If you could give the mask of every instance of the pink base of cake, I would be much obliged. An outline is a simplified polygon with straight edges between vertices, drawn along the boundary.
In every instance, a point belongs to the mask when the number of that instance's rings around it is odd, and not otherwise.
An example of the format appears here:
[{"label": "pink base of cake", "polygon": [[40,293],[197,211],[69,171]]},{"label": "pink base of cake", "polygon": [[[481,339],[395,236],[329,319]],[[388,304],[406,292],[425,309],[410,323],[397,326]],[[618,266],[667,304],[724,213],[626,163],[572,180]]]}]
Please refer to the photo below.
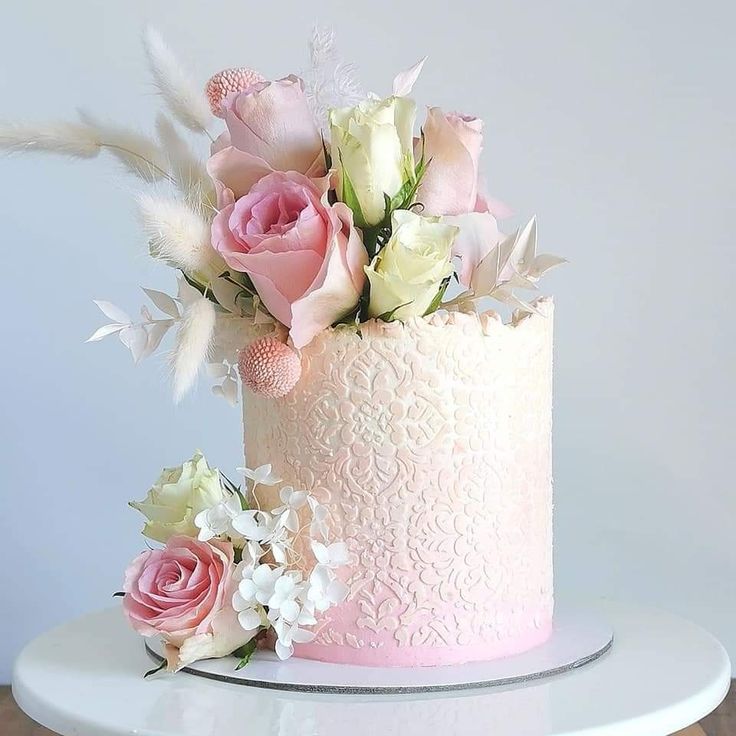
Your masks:
[{"label": "pink base of cake", "polygon": [[552,634],[552,620],[540,628],[534,627],[515,638],[489,643],[476,643],[464,646],[457,645],[449,647],[417,646],[386,649],[380,647],[357,650],[338,645],[327,646],[321,645],[299,645],[295,647],[295,656],[307,659],[339,664],[382,667],[448,666],[481,661],[488,661],[521,654],[545,643]]}]

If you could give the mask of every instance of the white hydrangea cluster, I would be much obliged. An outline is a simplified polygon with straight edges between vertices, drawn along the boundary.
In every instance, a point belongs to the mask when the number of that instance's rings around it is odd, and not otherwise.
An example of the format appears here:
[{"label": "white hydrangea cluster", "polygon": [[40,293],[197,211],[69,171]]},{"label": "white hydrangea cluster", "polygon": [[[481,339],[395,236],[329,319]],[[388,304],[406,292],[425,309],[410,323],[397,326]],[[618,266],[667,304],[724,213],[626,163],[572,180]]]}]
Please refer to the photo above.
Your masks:
[{"label": "white hydrangea cluster", "polygon": [[[275,652],[281,660],[293,655],[294,644],[310,642],[316,634],[309,628],[317,624],[316,615],[343,601],[349,589],[336,575],[336,570],[348,563],[348,552],[344,541],[329,541],[329,511],[307,492],[285,485],[279,491],[280,505],[270,511],[246,508],[245,497],[236,489],[224,500],[198,513],[195,520],[201,542],[216,538],[229,539],[243,556],[236,571],[241,580],[231,602],[245,631],[272,628],[276,635]],[[282,482],[272,471],[271,464],[252,469],[239,469],[250,484],[249,497],[255,501],[255,490],[258,485],[276,486]],[[315,560],[311,569],[306,569],[296,550],[296,542],[306,534]]]}]

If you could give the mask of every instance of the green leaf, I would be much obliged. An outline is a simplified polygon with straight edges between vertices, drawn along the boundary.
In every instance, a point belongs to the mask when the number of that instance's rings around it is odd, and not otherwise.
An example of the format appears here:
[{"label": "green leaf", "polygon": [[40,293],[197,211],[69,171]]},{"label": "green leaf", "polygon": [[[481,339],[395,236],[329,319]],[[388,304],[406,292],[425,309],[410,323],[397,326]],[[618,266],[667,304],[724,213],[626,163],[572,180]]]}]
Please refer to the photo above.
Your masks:
[{"label": "green leaf", "polygon": [[450,281],[450,277],[447,277],[442,283],[436,295],[425,312],[423,316],[426,316],[436,311],[440,306]]},{"label": "green leaf", "polygon": [[201,283],[189,275],[184,271],[180,269],[183,276],[187,283],[201,293],[205,297],[218,306],[221,306],[208,286]]},{"label": "green leaf", "polygon": [[351,180],[344,166],[341,153],[338,148],[338,153],[340,160],[341,168],[342,190],[341,196],[343,201],[354,213],[356,223],[358,226],[365,225],[366,221],[358,198]]},{"label": "green leaf", "polygon": [[409,301],[383,313],[376,318],[383,321],[388,322],[392,321],[396,312],[403,307],[408,305],[412,303],[412,301]]},{"label": "green leaf", "polygon": [[325,167],[328,172],[332,167],[332,159],[329,151],[328,150],[326,142],[323,134],[321,133],[320,135],[322,143],[323,153],[325,161]]},{"label": "green leaf", "polygon": [[250,661],[257,647],[256,636],[248,642],[233,652],[233,655],[241,659],[235,668],[236,672],[246,666]]},{"label": "green leaf", "polygon": [[363,239],[363,243],[368,253],[370,260],[376,255],[378,248],[378,237],[380,233],[380,227],[367,227],[362,229]]},{"label": "green leaf", "polygon": [[393,208],[392,206],[393,202],[392,198],[384,192],[384,217],[381,223],[381,226],[386,227],[390,227],[391,215]]},{"label": "green leaf", "polygon": [[240,486],[236,486],[233,481],[228,478],[221,470],[220,475],[223,481],[223,484],[228,491],[238,496],[240,500],[242,509],[247,510],[250,508],[246,499],[241,490]]},{"label": "green leaf", "polygon": [[392,210],[401,209],[408,209],[414,201],[417,192],[431,159],[429,161],[425,161],[423,152],[422,157],[417,164],[412,176],[407,179],[402,187],[392,200]]},{"label": "green leaf", "polygon": [[143,678],[145,679],[159,672],[165,668],[167,664],[166,660],[163,660],[158,666],[144,673]]}]

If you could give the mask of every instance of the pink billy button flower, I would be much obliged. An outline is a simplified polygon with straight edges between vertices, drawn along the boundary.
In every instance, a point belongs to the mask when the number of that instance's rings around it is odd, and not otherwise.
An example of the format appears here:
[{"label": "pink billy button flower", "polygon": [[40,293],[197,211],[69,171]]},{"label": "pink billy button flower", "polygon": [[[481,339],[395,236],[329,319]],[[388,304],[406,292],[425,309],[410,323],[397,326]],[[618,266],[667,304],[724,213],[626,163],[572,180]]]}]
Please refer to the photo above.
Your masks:
[{"label": "pink billy button flower", "polygon": [[228,94],[240,92],[258,83],[266,81],[264,77],[256,71],[243,67],[223,70],[214,75],[206,84],[205,91],[212,112],[216,117],[224,118],[221,108],[222,102]]},{"label": "pink billy button flower", "polygon": [[244,385],[254,392],[272,398],[280,398],[287,395],[295,386],[301,375],[301,363],[298,353],[275,337],[264,337],[256,340],[240,352],[238,364],[239,372]]}]

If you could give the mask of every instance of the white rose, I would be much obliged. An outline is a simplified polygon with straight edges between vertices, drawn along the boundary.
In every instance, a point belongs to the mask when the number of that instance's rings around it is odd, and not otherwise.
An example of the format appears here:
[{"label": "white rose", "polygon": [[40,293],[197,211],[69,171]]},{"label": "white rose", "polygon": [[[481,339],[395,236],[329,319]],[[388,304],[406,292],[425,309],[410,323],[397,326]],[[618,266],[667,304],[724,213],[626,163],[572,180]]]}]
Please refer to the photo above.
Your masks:
[{"label": "white rose", "polygon": [[368,99],[355,107],[330,110],[330,122],[333,164],[338,171],[338,196],[354,211],[356,225],[362,227],[378,225],[385,217],[385,196],[394,197],[406,182],[414,179],[413,132],[416,109],[415,101],[403,97],[390,97],[384,100]]},{"label": "white rose", "polygon": [[227,500],[231,495],[223,488],[218,470],[210,468],[201,452],[197,451],[192,459],[177,468],[169,468],[164,470],[143,501],[130,503],[131,506],[141,512],[147,520],[142,533],[148,538],[164,543],[171,537],[178,534],[196,538],[199,532],[194,519],[200,512]]},{"label": "white rose", "polygon": [[459,228],[440,222],[440,218],[426,218],[405,210],[397,210],[392,215],[392,234],[389,241],[366,269],[370,285],[369,316],[391,315],[390,319],[404,319],[425,314],[439,292],[440,284],[454,271],[451,262],[451,247]]}]

